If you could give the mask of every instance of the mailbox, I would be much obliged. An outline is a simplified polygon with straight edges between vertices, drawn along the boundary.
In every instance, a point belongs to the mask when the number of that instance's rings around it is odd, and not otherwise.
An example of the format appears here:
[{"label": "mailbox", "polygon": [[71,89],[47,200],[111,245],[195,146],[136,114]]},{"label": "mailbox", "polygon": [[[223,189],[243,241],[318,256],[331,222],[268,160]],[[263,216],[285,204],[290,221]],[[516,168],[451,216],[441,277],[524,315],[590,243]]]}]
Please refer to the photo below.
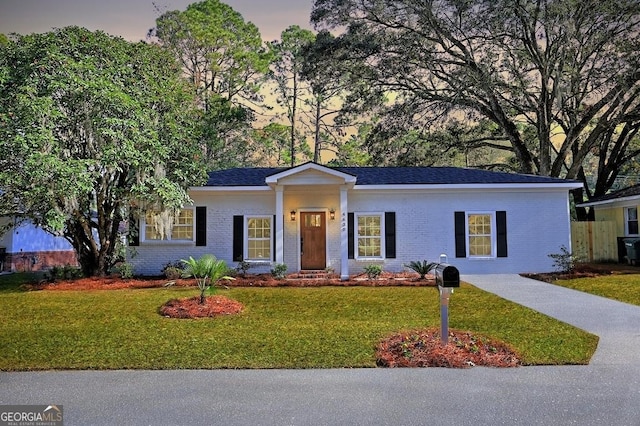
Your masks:
[{"label": "mailbox", "polygon": [[441,287],[460,287],[460,281],[459,272],[456,267],[443,263],[436,265],[435,274],[436,284]]}]

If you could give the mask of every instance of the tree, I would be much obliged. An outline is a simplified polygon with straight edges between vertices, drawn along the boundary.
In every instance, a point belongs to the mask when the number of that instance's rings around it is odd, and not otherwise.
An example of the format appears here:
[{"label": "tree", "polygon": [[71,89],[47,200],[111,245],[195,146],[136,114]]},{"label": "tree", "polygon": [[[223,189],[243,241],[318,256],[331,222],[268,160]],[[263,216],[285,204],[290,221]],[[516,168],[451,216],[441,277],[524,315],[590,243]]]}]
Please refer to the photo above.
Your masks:
[{"label": "tree", "polygon": [[290,131],[291,127],[283,124],[272,122],[260,129],[255,129],[253,133],[253,138],[257,141],[256,146],[261,148],[254,152],[257,162],[264,166],[280,166],[292,164],[290,138]]},{"label": "tree", "polygon": [[[344,98],[350,93],[358,93],[349,87],[353,85],[358,85],[358,81],[348,81],[349,70],[344,70],[341,64],[330,61],[324,53],[328,48],[332,51],[336,46],[335,37],[327,31],[320,31],[312,43],[307,43],[302,52],[303,58],[301,74],[311,87],[311,97],[304,102],[311,110],[311,120],[314,136],[314,162],[320,162],[321,152],[327,150],[332,152],[337,157],[345,143],[345,139],[348,135],[347,128],[360,125],[349,112],[343,109],[344,105]],[[349,115],[350,121],[344,118]]]},{"label": "tree", "polygon": [[[359,104],[369,107],[368,100],[381,100],[384,94],[392,94],[393,102],[377,105],[383,117],[376,130],[402,129],[428,133],[429,128],[462,118],[473,123],[485,119],[495,124],[505,142],[490,145],[514,159],[514,169],[519,172],[582,179],[590,197],[607,192],[618,169],[640,152],[632,143],[640,124],[639,94],[640,90],[640,1],[622,0],[614,2],[561,0],[514,1],[510,0],[435,0],[420,2],[405,0],[382,2],[374,0],[315,0],[312,21],[319,27],[347,27],[339,42],[345,47],[337,60],[371,88],[368,95],[358,100]],[[588,187],[584,166],[593,155],[599,158],[595,188]]]},{"label": "tree", "polygon": [[201,184],[206,177],[198,144],[199,130],[194,124],[197,114],[195,98],[173,57],[165,49],[143,43],[130,43],[99,31],[93,32],[77,27],[68,27],[47,33],[16,37],[0,49],[0,153],[0,210],[15,212],[51,232],[65,237],[75,248],[83,272],[87,275],[105,275],[117,259],[121,226],[126,222],[131,204],[143,209],[174,211],[188,201],[186,190],[189,186]]},{"label": "tree", "polygon": [[271,51],[264,45],[258,29],[254,24],[244,21],[242,15],[218,0],[206,0],[188,5],[186,10],[165,12],[156,21],[156,28],[150,30],[149,36],[155,36],[161,45],[169,49],[181,64],[184,72],[191,83],[200,100],[200,107],[204,110],[203,118],[206,128],[201,140],[202,149],[205,153],[209,170],[233,166],[245,166],[255,163],[251,153],[256,149],[251,144],[251,124],[256,118],[256,114],[264,108],[260,89],[272,57]]},{"label": "tree", "polygon": [[255,149],[252,145],[251,130],[249,125],[251,114],[245,107],[233,104],[228,100],[217,95],[213,95],[208,102],[209,106],[206,111],[202,111],[201,123],[203,128],[200,143],[208,170],[224,168],[250,166],[255,162],[254,154]]},{"label": "tree", "polygon": [[[305,83],[301,74],[304,64],[303,49],[314,41],[315,35],[309,30],[303,29],[294,24],[281,33],[281,41],[274,41],[272,45],[276,56],[269,74],[271,78],[276,84],[277,102],[286,109],[286,116],[289,123],[290,166],[295,166],[296,146],[296,129],[299,119],[299,105],[309,93],[309,86]],[[306,143],[303,137],[301,143]]]},{"label": "tree", "polygon": [[156,21],[156,28],[149,33],[155,35],[162,45],[169,49],[181,63],[185,72],[198,92],[205,110],[209,108],[209,99],[214,94],[235,103],[242,101],[253,103],[260,100],[258,92],[262,80],[272,58],[271,52],[264,47],[258,28],[250,22],[245,22],[242,15],[229,6],[217,0],[206,0],[196,3],[190,4],[185,11],[171,11],[163,14]]}]

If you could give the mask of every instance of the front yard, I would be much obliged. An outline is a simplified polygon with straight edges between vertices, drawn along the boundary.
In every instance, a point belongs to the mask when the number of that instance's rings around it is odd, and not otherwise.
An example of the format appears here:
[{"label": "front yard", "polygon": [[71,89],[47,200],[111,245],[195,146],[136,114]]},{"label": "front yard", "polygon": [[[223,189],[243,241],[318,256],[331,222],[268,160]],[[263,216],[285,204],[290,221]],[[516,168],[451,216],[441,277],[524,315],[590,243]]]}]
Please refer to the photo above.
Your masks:
[{"label": "front yard", "polygon": [[538,279],[554,284],[615,300],[622,302],[640,306],[640,267],[623,264],[579,264],[574,274],[536,274],[531,277]]},{"label": "front yard", "polygon": [[[438,327],[440,323],[438,291],[432,287],[389,287],[233,288],[219,293],[241,302],[246,307],[240,315],[210,319],[187,320],[164,318],[158,312],[159,307],[170,299],[197,295],[196,287],[104,290],[25,291],[8,278],[0,277],[0,370],[85,369],[304,368],[376,367],[375,346],[382,338],[399,331]],[[597,345],[597,337],[463,283],[452,296],[450,307],[450,328],[470,331],[504,341],[519,353],[524,364],[587,364]]]}]

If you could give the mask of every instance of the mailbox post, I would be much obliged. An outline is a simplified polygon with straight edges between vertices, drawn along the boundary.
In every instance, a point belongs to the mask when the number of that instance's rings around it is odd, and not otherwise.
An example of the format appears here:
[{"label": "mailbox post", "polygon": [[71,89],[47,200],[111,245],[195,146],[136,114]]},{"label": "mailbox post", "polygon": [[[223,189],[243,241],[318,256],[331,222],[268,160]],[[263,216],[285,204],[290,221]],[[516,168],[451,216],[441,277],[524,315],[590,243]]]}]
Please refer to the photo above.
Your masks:
[{"label": "mailbox post", "polygon": [[436,283],[438,286],[440,297],[441,332],[441,344],[445,346],[448,342],[448,311],[449,299],[454,289],[460,285],[459,273],[458,269],[445,263],[439,263],[435,269],[435,273]]}]

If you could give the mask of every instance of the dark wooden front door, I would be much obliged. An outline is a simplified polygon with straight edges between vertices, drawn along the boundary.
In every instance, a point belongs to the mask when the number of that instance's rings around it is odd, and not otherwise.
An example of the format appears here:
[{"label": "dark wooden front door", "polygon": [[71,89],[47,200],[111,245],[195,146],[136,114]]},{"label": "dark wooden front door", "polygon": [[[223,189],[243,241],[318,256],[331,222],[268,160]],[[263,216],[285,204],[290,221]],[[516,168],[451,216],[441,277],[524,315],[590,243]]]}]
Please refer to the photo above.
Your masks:
[{"label": "dark wooden front door", "polygon": [[312,269],[319,270],[325,269],[326,265],[326,225],[324,212],[301,212],[300,217],[301,222],[300,231],[301,269],[308,270]]}]

